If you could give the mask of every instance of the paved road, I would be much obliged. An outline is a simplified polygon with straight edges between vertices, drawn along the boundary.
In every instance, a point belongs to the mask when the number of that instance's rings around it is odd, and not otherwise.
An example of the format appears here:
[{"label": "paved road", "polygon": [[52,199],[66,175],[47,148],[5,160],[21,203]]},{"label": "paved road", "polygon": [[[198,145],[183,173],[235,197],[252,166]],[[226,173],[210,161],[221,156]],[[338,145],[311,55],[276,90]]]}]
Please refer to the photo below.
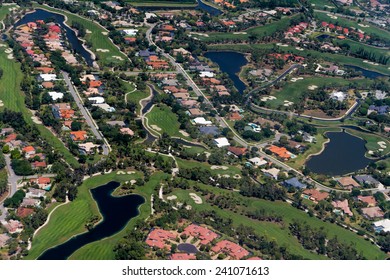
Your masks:
[{"label": "paved road", "polygon": [[68,73],[62,71],[62,74],[64,78],[64,80],[80,111],[84,117],[91,130],[97,139],[101,140],[105,143],[102,146],[104,155],[108,155],[111,149],[107,141],[103,136],[99,130],[99,129],[89,112],[84,106],[82,99],[77,90],[73,85],[69,77]]},{"label": "paved road", "polygon": [[[13,170],[11,166],[11,161],[10,156],[9,154],[5,154],[4,157],[5,157],[7,173],[8,173],[8,185],[10,189],[9,190],[8,197],[11,197],[17,190],[17,181],[23,178],[23,177],[16,175]],[[0,220],[4,220],[7,215],[7,213],[3,205],[3,203],[1,203],[0,206],[1,215],[0,216]]]}]

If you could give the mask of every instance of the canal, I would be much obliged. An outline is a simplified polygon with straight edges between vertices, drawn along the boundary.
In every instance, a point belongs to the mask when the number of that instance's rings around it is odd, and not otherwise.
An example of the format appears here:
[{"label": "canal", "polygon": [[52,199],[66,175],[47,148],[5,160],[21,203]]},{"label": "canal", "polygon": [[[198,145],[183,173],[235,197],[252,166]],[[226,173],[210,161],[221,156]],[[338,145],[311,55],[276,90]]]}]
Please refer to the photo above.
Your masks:
[{"label": "canal", "polygon": [[350,173],[367,167],[372,160],[365,157],[366,150],[365,145],[365,141],[346,132],[329,132],[325,134],[329,138],[330,142],[326,144],[325,148],[321,154],[313,156],[307,161],[306,166],[309,170],[315,173],[334,176]]},{"label": "canal", "polygon": [[29,22],[34,22],[37,20],[46,20],[50,19],[57,23],[65,30],[66,36],[73,50],[84,58],[86,62],[89,66],[93,66],[94,59],[92,54],[84,48],[83,43],[77,36],[74,30],[68,27],[65,23],[65,17],[59,14],[50,12],[42,9],[37,9],[33,12],[27,14],[17,22],[15,23],[14,27],[17,27],[21,25],[26,24]]},{"label": "canal", "polygon": [[377,72],[365,69],[357,66],[351,65],[345,65],[346,68],[348,68],[352,69],[357,72],[361,72],[363,76],[367,78],[374,79],[380,77],[386,77],[387,75]]},{"label": "canal", "polygon": [[120,197],[115,197],[111,195],[114,190],[119,187],[120,183],[112,181],[104,185],[95,188],[91,190],[92,197],[97,203],[99,210],[104,219],[91,230],[73,237],[64,243],[62,244],[47,250],[37,259],[42,260],[64,260],[71,256],[76,251],[85,245],[105,238],[113,235],[121,231],[132,218],[138,216],[139,212],[138,208],[146,201],[142,196],[134,194]]}]

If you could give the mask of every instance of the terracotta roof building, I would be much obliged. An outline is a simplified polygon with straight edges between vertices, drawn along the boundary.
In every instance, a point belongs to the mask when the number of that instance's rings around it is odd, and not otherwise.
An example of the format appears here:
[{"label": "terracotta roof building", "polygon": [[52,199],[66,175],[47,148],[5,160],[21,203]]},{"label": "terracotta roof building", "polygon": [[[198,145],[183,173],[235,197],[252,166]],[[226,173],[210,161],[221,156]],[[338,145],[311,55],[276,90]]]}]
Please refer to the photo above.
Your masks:
[{"label": "terracotta roof building", "polygon": [[170,256],[170,260],[196,260],[196,256],[194,255],[193,255],[186,253],[175,253]]},{"label": "terracotta roof building", "polygon": [[[316,189],[307,189],[303,191],[303,193],[304,197],[309,199],[315,202],[320,202],[318,201],[325,200],[327,197],[328,199],[329,194],[326,192],[321,192]],[[308,197],[305,197],[306,196]]]},{"label": "terracotta roof building", "polygon": [[376,199],[372,196],[360,196],[362,195],[358,196],[358,200],[363,202],[367,203],[369,207],[373,207],[377,205],[377,203]]},{"label": "terracotta roof building", "polygon": [[216,253],[224,253],[228,255],[233,259],[234,259],[238,260],[243,258],[244,257],[249,255],[249,252],[245,249],[239,245],[227,240],[223,240],[223,241],[218,242],[211,250]]},{"label": "terracotta roof building", "polygon": [[183,234],[190,236],[196,237],[202,241],[200,243],[205,245],[209,243],[213,240],[218,237],[218,234],[217,234],[210,230],[206,228],[195,224],[192,224],[190,225],[184,229]]},{"label": "terracotta roof building", "polygon": [[165,243],[170,240],[174,240],[176,237],[176,235],[169,231],[168,231],[161,229],[153,229],[149,234],[145,242],[151,247],[156,247],[161,249],[165,248],[170,249],[171,245]]}]

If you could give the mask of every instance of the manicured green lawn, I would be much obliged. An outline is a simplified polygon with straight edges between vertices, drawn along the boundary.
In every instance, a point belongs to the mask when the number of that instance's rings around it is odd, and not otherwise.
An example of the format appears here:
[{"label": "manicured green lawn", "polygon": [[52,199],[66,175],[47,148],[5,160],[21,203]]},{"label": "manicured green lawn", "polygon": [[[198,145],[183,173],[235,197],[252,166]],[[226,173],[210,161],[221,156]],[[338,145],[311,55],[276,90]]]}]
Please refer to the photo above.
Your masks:
[{"label": "manicured green lawn", "polygon": [[[92,46],[91,49],[97,57],[97,61],[99,65],[104,66],[110,66],[120,64],[125,61],[127,57],[121,53],[117,47],[111,42],[105,30],[100,26],[88,19],[84,18],[72,13],[45,6],[34,4],[34,7],[38,8],[42,8],[50,11],[59,13],[65,15],[68,19],[67,24],[71,27],[72,22],[76,22],[84,26],[88,30],[92,33],[87,33],[85,37],[88,43]],[[99,50],[108,50],[108,52],[97,51]],[[115,56],[119,57],[123,60],[113,57]]]},{"label": "manicured green lawn", "polygon": [[[22,112],[25,119],[29,124],[33,124],[31,117],[32,115],[30,111],[26,108],[24,96],[20,89],[20,85],[23,75],[20,68],[20,64],[16,63],[14,59],[8,59],[7,55],[4,51],[7,47],[0,47],[0,66],[3,70],[3,75],[0,81],[0,100],[4,102],[4,107],[17,112]],[[51,146],[59,151],[64,157],[67,162],[74,168],[79,166],[78,162],[70,152],[56,136],[54,136],[44,125],[35,124],[42,136]]]},{"label": "manicured green lawn", "polygon": [[353,65],[361,67],[370,70],[379,72],[390,76],[390,71],[387,66],[381,65],[374,65],[362,62],[365,60],[359,58],[351,57],[340,54],[335,54],[323,52],[312,50],[306,50],[302,51],[298,50],[294,47],[289,46],[285,47],[279,47],[273,44],[222,44],[220,45],[216,45],[208,46],[208,50],[227,50],[245,52],[250,52],[256,49],[274,49],[276,53],[277,51],[286,52],[305,57],[310,57],[325,61],[326,62],[331,62],[343,65]]},{"label": "manicured green lawn", "polygon": [[166,0],[125,0],[128,2],[137,7],[147,7],[151,6],[156,7],[194,7],[197,5],[196,0],[186,0],[182,1],[178,0],[174,0],[170,1]]},{"label": "manicured green lawn", "polygon": [[177,196],[179,201],[184,200],[195,209],[199,211],[215,211],[220,215],[226,218],[231,218],[235,227],[241,224],[248,226],[253,227],[258,234],[265,235],[271,240],[273,239],[277,242],[279,246],[284,246],[292,253],[298,254],[308,259],[326,259],[326,256],[320,256],[306,250],[298,243],[297,239],[290,234],[288,228],[288,224],[294,220],[303,221],[307,222],[310,226],[319,228],[323,226],[329,237],[337,236],[339,240],[348,244],[353,242],[358,251],[363,253],[364,256],[369,259],[383,259],[387,256],[376,247],[361,237],[332,223],[321,221],[315,217],[311,217],[304,212],[293,207],[287,203],[278,201],[274,202],[259,199],[249,198],[243,198],[240,194],[197,183],[198,185],[209,193],[213,193],[218,194],[222,193],[229,194],[242,201],[246,201],[246,205],[245,209],[251,210],[264,209],[267,213],[272,212],[282,216],[284,225],[277,224],[269,222],[261,222],[252,220],[244,216],[225,209],[220,209],[205,202],[205,198],[202,196],[203,204],[195,204],[193,200],[189,197],[188,193],[193,192],[192,190],[174,190],[173,194]]},{"label": "manicured green lawn", "polygon": [[113,250],[118,241],[125,235],[127,230],[132,228],[138,220],[145,220],[150,214],[151,209],[150,198],[156,186],[164,179],[169,175],[162,173],[156,173],[151,176],[149,181],[142,187],[137,187],[135,192],[145,197],[145,203],[141,205],[140,210],[140,215],[130,220],[129,222],[123,230],[116,234],[103,240],[97,241],[86,245],[81,248],[71,255],[69,259],[80,260],[110,260],[116,258]]},{"label": "manicured green lawn", "polygon": [[151,129],[152,129],[160,134],[164,133],[164,132],[171,136],[179,137],[181,138],[190,139],[179,132],[180,128],[180,124],[178,121],[178,117],[171,110],[167,105],[163,104],[158,104],[160,105],[154,107],[146,116],[148,119],[148,123]]},{"label": "manicured green lawn", "polygon": [[123,182],[129,180],[137,178],[141,176],[139,172],[132,174],[118,175],[116,171],[112,173],[93,177],[85,181],[78,189],[78,194],[76,199],[70,203],[59,207],[51,215],[49,223],[37,233],[32,242],[32,247],[26,259],[36,259],[46,250],[57,245],[61,244],[73,236],[85,232],[85,222],[93,215],[100,215],[96,202],[92,198],[91,194],[89,190],[96,187],[107,183],[113,181]]},{"label": "manicured green lawn", "polygon": [[327,85],[327,86],[334,85],[335,87],[348,85],[351,81],[336,77],[304,77],[303,80],[297,80],[296,82],[292,82],[290,77],[287,78],[287,83],[282,90],[278,91],[273,91],[272,95],[276,97],[277,99],[266,101],[267,105],[272,108],[278,108],[279,106],[283,106],[285,99],[292,102],[297,103],[299,99],[303,93],[309,91],[308,86],[315,85],[319,87]]},{"label": "manicured green lawn", "polygon": [[16,4],[12,4],[14,5],[1,6],[0,9],[0,20],[3,20],[6,16],[6,15],[10,13],[10,10],[8,10],[16,7]]},{"label": "manicured green lawn", "polygon": [[232,176],[237,175],[235,174],[241,175],[241,170],[239,167],[235,166],[227,165],[223,165],[228,168],[226,169],[211,169],[212,165],[209,164],[205,162],[203,163],[196,161],[186,160],[178,158],[176,158],[179,168],[193,168],[198,167],[206,169],[210,171],[214,175],[220,174],[221,175],[228,175]]},{"label": "manicured green lawn", "polygon": [[256,37],[258,39],[271,35],[277,31],[284,30],[289,26],[292,19],[297,17],[297,15],[290,17],[285,17],[281,19],[262,26],[253,27],[243,31],[236,34],[232,32],[220,32],[204,33],[209,36],[199,36],[193,35],[203,41],[208,42],[215,42],[227,40],[235,40],[239,41],[248,40],[251,35]]}]

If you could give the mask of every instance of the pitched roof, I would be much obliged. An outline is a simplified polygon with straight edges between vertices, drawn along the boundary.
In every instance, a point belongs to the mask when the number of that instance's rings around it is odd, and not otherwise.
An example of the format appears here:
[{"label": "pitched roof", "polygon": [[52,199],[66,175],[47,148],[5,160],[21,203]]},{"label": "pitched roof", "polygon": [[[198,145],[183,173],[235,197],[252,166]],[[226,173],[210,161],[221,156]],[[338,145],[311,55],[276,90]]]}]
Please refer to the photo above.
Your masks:
[{"label": "pitched roof", "polygon": [[170,260],[196,260],[196,256],[194,255],[193,255],[186,253],[175,253],[170,256]]},{"label": "pitched roof", "polygon": [[376,199],[372,196],[360,196],[362,195],[358,196],[358,200],[359,200],[366,203],[370,206],[375,206],[377,203]]},{"label": "pitched roof", "polygon": [[227,254],[234,259],[238,260],[241,259],[246,256],[250,253],[245,249],[239,245],[227,240],[223,240],[223,241],[218,242],[211,250],[216,253],[223,252]]},{"label": "pitched roof", "polygon": [[326,199],[329,195],[329,193],[325,192],[321,192],[316,189],[307,189],[303,191],[303,194],[310,196],[310,198],[316,201],[320,201]]},{"label": "pitched roof", "polygon": [[200,226],[195,224],[191,224],[184,229],[183,234],[191,236],[196,237],[202,241],[200,243],[205,245],[209,243],[213,240],[218,237],[218,234],[210,230],[205,227]]},{"label": "pitched roof", "polygon": [[247,152],[247,148],[237,147],[229,146],[228,149],[228,151],[232,153],[237,156],[239,156],[243,155]]}]

